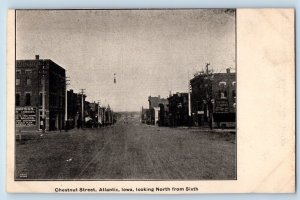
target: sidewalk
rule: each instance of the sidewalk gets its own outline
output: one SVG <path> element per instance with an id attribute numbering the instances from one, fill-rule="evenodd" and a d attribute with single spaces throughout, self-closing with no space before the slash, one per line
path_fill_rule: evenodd
<path id="1" fill-rule="evenodd" d="M 232 128 L 225 129 L 217 128 L 211 129 L 208 127 L 198 127 L 192 126 L 194 127 L 174 127 L 176 128 L 185 129 L 189 129 L 198 130 L 206 132 L 224 133 L 226 132 L 227 133 L 236 133 L 236 129 Z"/>
<path id="2" fill-rule="evenodd" d="M 26 130 L 16 130 L 15 135 L 16 140 L 26 140 L 42 138 L 42 137 L 47 136 L 62 134 L 72 134 L 84 132 L 87 130 L 96 130 L 105 129 L 109 127 L 114 127 L 112 126 L 105 126 L 107 127 L 91 128 L 79 128 L 81 129 L 74 128 L 67 131 L 63 130 L 47 131 L 46 130 L 43 134 L 42 130 L 36 131 L 38 130 L 30 130 L 32 131 Z"/>
<path id="3" fill-rule="evenodd" d="M 178 126 L 174 127 L 170 126 L 162 126 L 152 125 L 141 123 L 149 127 L 164 128 L 177 129 L 181 130 L 179 129 L 183 129 L 198 130 L 203 132 L 207 132 L 222 133 L 236 133 L 236 129 L 232 128 L 222 129 L 223 128 L 218 128 L 210 129 L 210 127 L 206 126 L 190 126 L 192 127 L 184 126 Z"/>
<path id="4" fill-rule="evenodd" d="M 72 130 L 68 130 L 68 132 L 67 132 L 64 130 L 46 131 L 43 134 L 42 130 L 36 131 L 38 130 L 31 130 L 33 131 L 26 130 L 16 131 L 15 134 L 15 139 L 19 141 L 31 140 L 40 139 L 46 136 L 61 134 L 68 133 L 73 133 L 75 132 L 73 128 Z"/>

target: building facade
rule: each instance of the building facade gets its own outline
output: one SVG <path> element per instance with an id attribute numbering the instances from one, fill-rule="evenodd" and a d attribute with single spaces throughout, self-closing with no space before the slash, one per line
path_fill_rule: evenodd
<path id="1" fill-rule="evenodd" d="M 192 120 L 194 125 L 199 126 L 221 127 L 222 123 L 227 123 L 227 126 L 235 126 L 235 121 L 236 93 L 236 73 L 231 73 L 229 68 L 225 73 L 211 73 L 213 72 L 200 73 L 194 76 L 190 81 L 192 91 L 191 94 L 191 100 Z"/>
<path id="2" fill-rule="evenodd" d="M 162 104 L 159 104 L 160 109 L 159 112 L 159 124 L 157 125 L 162 126 L 168 126 L 170 125 L 169 114 L 169 107 L 168 103 L 167 105 L 160 103 Z"/>
<path id="3" fill-rule="evenodd" d="M 74 93 L 74 91 L 72 89 L 67 91 L 67 119 L 68 123 L 67 125 L 67 129 L 71 129 L 75 127 L 77 122 L 77 120 L 76 122 L 78 112 L 77 111 L 77 93 Z"/>
<path id="4" fill-rule="evenodd" d="M 66 78 L 65 69 L 49 59 L 40 59 L 37 54 L 36 59 L 30 60 L 16 60 L 16 80 L 15 84 L 16 92 L 15 102 L 16 110 L 16 130 L 42 130 L 44 125 L 47 131 L 60 130 L 64 128 L 65 100 L 65 96 Z M 43 111 L 43 103 L 45 108 Z"/>
<path id="5" fill-rule="evenodd" d="M 147 124 L 147 121 L 148 117 L 147 113 L 149 113 L 149 109 L 143 108 L 142 106 L 141 115 L 141 122 L 145 124 Z"/>
<path id="6" fill-rule="evenodd" d="M 154 97 L 149 96 L 148 98 L 149 106 L 149 119 L 147 121 L 152 125 L 158 125 L 159 121 L 159 113 L 161 105 L 167 106 L 166 105 L 168 104 L 168 100 L 164 98 L 160 98 L 160 96 Z"/>
<path id="7" fill-rule="evenodd" d="M 168 99 L 168 103 L 169 123 L 170 126 L 188 126 L 189 124 L 189 113 L 188 108 L 189 110 L 189 104 L 188 93 L 177 93 L 170 96 Z"/>

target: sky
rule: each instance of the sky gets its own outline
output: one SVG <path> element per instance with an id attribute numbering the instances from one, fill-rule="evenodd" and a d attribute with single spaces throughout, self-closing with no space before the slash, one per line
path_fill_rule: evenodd
<path id="1" fill-rule="evenodd" d="M 148 107 L 148 96 L 160 96 L 164 98 L 168 97 L 170 93 L 183 92 L 188 92 L 188 80 L 192 78 L 194 73 L 205 68 L 205 63 L 210 62 L 210 68 L 217 72 L 225 72 L 228 67 L 235 69 L 235 19 L 234 12 L 228 12 L 222 9 L 189 9 L 185 10 L 18 10 L 16 21 L 16 59 L 34 59 L 36 55 L 40 55 L 40 59 L 50 59 L 65 69 L 70 81 L 68 88 L 78 93 L 81 89 L 85 89 L 88 101 L 100 101 L 102 105 L 109 105 L 115 111 L 139 111 L 142 107 Z M 114 83 L 114 74 L 116 74 L 116 83 Z"/>

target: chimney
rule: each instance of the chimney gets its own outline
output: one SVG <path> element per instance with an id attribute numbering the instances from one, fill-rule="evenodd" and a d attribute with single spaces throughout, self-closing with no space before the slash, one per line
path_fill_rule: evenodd
<path id="1" fill-rule="evenodd" d="M 227 68 L 226 71 L 228 73 L 230 73 L 230 68 Z"/>
<path id="2" fill-rule="evenodd" d="M 35 55 L 35 59 L 38 60 L 39 60 L 39 55 Z"/>

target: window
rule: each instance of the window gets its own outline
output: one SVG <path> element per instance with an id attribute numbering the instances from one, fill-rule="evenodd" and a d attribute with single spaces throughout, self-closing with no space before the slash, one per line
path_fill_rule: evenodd
<path id="1" fill-rule="evenodd" d="M 29 78 L 28 77 L 26 81 L 27 85 L 31 85 L 31 79 Z"/>
<path id="2" fill-rule="evenodd" d="M 235 98 L 236 98 L 236 91 L 234 90 L 232 90 L 232 97 Z"/>
<path id="3" fill-rule="evenodd" d="M 221 91 L 219 92 L 220 94 L 220 98 L 222 99 L 226 99 L 227 97 L 227 91 Z"/>
<path id="4" fill-rule="evenodd" d="M 197 102 L 197 111 L 203 110 L 202 106 L 202 102 L 198 101 Z"/>
<path id="5" fill-rule="evenodd" d="M 222 81 L 223 82 L 219 82 L 219 86 L 223 87 L 226 86 L 226 82 Z"/>
<path id="6" fill-rule="evenodd" d="M 25 106 L 30 106 L 31 104 L 31 94 L 30 93 L 26 93 L 25 100 Z"/>
<path id="7" fill-rule="evenodd" d="M 15 101 L 17 102 L 15 102 L 16 106 L 20 106 L 20 94 L 19 95 L 17 92 L 16 97 Z"/>
<path id="8" fill-rule="evenodd" d="M 32 70 L 25 70 L 25 74 L 31 74 L 32 72 Z"/>
<path id="9" fill-rule="evenodd" d="M 21 74 L 21 70 L 16 70 L 16 74 L 20 75 Z"/>
<path id="10" fill-rule="evenodd" d="M 16 84 L 17 86 L 20 85 L 20 79 L 18 79 L 20 78 L 16 79 Z"/>

